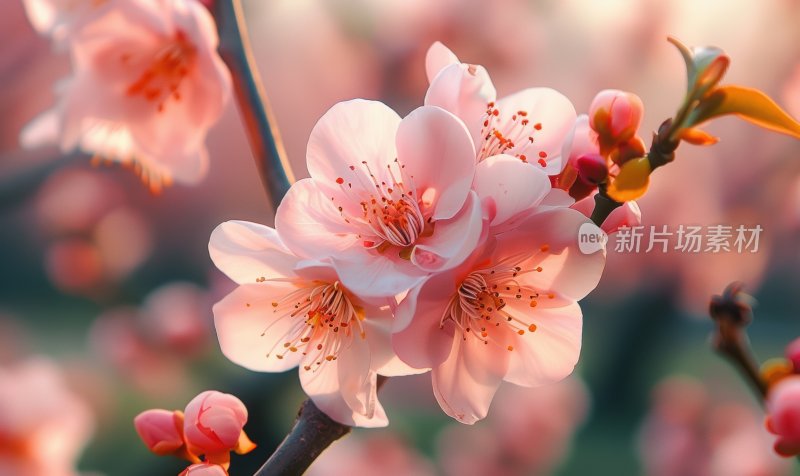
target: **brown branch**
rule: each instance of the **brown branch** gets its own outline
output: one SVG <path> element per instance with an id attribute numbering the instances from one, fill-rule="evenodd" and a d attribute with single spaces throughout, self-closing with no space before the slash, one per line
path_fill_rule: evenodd
<path id="1" fill-rule="evenodd" d="M 334 421 L 315 406 L 316 405 L 308 398 L 301 406 L 293 428 L 287 435 L 276 450 L 254 476 L 291 476 L 302 475 L 321 453 L 332 443 L 350 432 L 351 427 Z M 379 375 L 377 385 L 379 390 L 388 378 Z"/>
<path id="2" fill-rule="evenodd" d="M 276 208 L 294 180 L 288 160 L 276 125 L 276 121 L 263 87 L 251 50 L 240 0 L 216 0 L 212 9 L 219 30 L 220 40 L 219 52 L 232 74 L 233 84 L 239 111 L 245 126 L 251 149 L 263 184 L 271 201 L 272 207 Z"/>
<path id="3" fill-rule="evenodd" d="M 731 362 L 747 379 L 757 394 L 762 404 L 767 394 L 767 385 L 760 376 L 758 363 L 753 354 L 745 328 L 752 320 L 752 309 L 749 301 L 749 297 L 742 292 L 743 287 L 742 283 L 732 283 L 725 290 L 722 296 L 714 296 L 711 302 L 709 312 L 717 327 L 712 337 L 712 345 L 717 352 L 728 358 Z"/>

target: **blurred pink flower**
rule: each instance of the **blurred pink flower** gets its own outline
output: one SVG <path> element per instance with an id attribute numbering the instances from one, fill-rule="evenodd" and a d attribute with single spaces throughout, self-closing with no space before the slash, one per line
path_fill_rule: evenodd
<path id="1" fill-rule="evenodd" d="M 578 251 L 576 238 L 580 227 L 589 220 L 575 210 L 557 209 L 534 214 L 513 230 L 499 235 L 458 268 L 434 275 L 410 291 L 397 310 L 393 345 L 400 358 L 413 367 L 424 369 L 431 368 L 434 393 L 440 405 L 447 414 L 461 422 L 470 424 L 485 417 L 492 399 L 502 380 L 528 387 L 543 385 L 563 379 L 571 373 L 580 353 L 582 320 L 578 301 L 596 286 L 604 265 L 605 251 L 585 255 Z"/>
<path id="2" fill-rule="evenodd" d="M 376 375 L 405 375 L 414 371 L 401 363 L 392 352 L 389 337 L 392 316 L 387 299 L 370 302 L 359 298 L 343 285 L 330 264 L 299 259 L 289 251 L 273 229 L 253 223 L 231 221 L 219 225 L 211 235 L 209 249 L 213 263 L 241 286 L 214 306 L 216 329 L 223 353 L 233 362 L 255 371 L 280 372 L 298 366 L 302 387 L 318 407 L 334 419 L 344 424 L 373 427 L 386 425 L 388 421 L 376 394 Z"/>
<path id="3" fill-rule="evenodd" d="M 403 119 L 381 102 L 354 100 L 335 105 L 317 123 L 309 139 L 307 159 L 311 178 L 302 180 L 293 185 L 277 210 L 276 227 L 288 247 L 299 256 L 320 259 L 332 258 L 343 284 L 358 295 L 387 297 L 402 292 L 418 282 L 429 272 L 452 268 L 462 262 L 477 246 L 482 230 L 481 211 L 477 196 L 470 190 L 475 170 L 474 148 L 464 124 L 451 114 L 437 107 L 424 106 L 415 110 Z"/>
<path id="4" fill-rule="evenodd" d="M 179 476 L 228 476 L 228 472 L 221 466 L 216 464 L 198 463 L 190 466 L 180 473 Z"/>
<path id="5" fill-rule="evenodd" d="M 376 433 L 372 430 L 367 434 L 354 434 L 335 442 L 316 459 L 307 472 L 307 476 L 432 476 L 436 474 L 432 464 L 400 438 L 390 433 Z"/>
<path id="6" fill-rule="evenodd" d="M 504 386 L 498 392 L 493 410 L 486 419 L 485 426 L 466 428 L 458 424 L 445 429 L 438 437 L 438 457 L 445 474 L 455 476 L 510 475 L 549 475 L 568 453 L 570 441 L 576 429 L 586 417 L 588 404 L 587 390 L 579 379 L 568 378 L 555 384 L 537 388 L 526 388 L 514 386 Z"/>
<path id="7" fill-rule="evenodd" d="M 246 452 L 255 447 L 249 440 L 243 430 L 248 418 L 247 407 L 235 396 L 215 391 L 205 391 L 191 400 L 185 409 L 183 427 L 183 432 L 188 449 L 195 455 L 205 455 L 207 460 L 216 463 L 225 463 L 229 457 L 230 451 L 240 451 L 240 444 Z"/>
<path id="8" fill-rule="evenodd" d="M 174 282 L 162 286 L 147 295 L 142 305 L 140 321 L 143 332 L 152 343 L 170 352 L 181 355 L 192 356 L 206 348 L 209 343 L 212 319 L 211 312 L 211 303 L 206 291 L 193 284 L 185 282 Z"/>
<path id="9" fill-rule="evenodd" d="M 564 95 L 550 88 L 528 88 L 498 100 L 495 88 L 486 70 L 481 66 L 461 63 L 455 54 L 441 43 L 436 41 L 429 49 L 426 60 L 426 71 L 430 85 L 425 97 L 425 104 L 439 106 L 459 117 L 465 124 L 473 139 L 478 161 L 502 154 L 516 157 L 522 161 L 537 165 L 537 169 L 549 175 L 557 175 L 563 168 L 561 156 L 562 144 L 576 117 L 573 105 Z"/>
<path id="10" fill-rule="evenodd" d="M 188 0 L 149 0 L 121 1 L 109 0 L 108 4 L 69 35 L 69 46 L 75 74 L 60 87 L 61 99 L 54 109 L 45 113 L 28 126 L 22 135 L 23 145 L 32 146 L 47 142 L 58 142 L 64 152 L 77 147 L 98 157 L 131 165 L 154 192 L 174 180 L 184 183 L 196 183 L 204 177 L 209 164 L 204 142 L 208 129 L 217 122 L 228 99 L 230 87 L 230 75 L 216 52 L 218 40 L 215 25 L 207 9 L 197 2 Z"/>
<path id="11" fill-rule="evenodd" d="M 159 455 L 166 455 L 174 453 L 185 445 L 183 438 L 183 414 L 178 415 L 174 412 L 158 409 L 153 409 L 142 412 L 134 418 L 134 425 L 138 434 L 149 450 Z"/>
<path id="12" fill-rule="evenodd" d="M 639 440 L 640 453 L 644 464 L 644 473 L 648 476 L 672 476 L 678 474 L 688 476 L 789 476 L 792 466 L 769 451 L 769 436 L 759 421 L 754 409 L 740 403 L 720 402 L 718 398 L 711 398 L 706 387 L 700 382 L 688 377 L 671 377 L 660 383 L 654 391 L 651 410 L 642 427 Z"/>
<path id="13" fill-rule="evenodd" d="M 766 424 L 768 430 L 778 436 L 775 446 L 776 452 L 784 456 L 792 456 L 800 454 L 800 376 L 793 375 L 783 379 L 770 389 L 768 397 L 768 413 Z"/>
<path id="14" fill-rule="evenodd" d="M 19 476 L 76 476 L 75 466 L 80 453 L 90 437 L 93 429 L 93 418 L 87 405 L 66 387 L 59 369 L 52 363 L 45 360 L 34 359 L 0 369 L 0 474 Z"/>

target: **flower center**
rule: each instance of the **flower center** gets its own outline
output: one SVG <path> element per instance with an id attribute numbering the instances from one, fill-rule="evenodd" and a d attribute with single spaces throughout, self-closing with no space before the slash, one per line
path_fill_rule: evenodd
<path id="1" fill-rule="evenodd" d="M 519 152 L 525 147 L 535 143 L 534 134 L 542 129 L 542 123 L 531 123 L 528 111 L 520 110 L 515 112 L 501 111 L 494 102 L 489 102 L 487 107 L 481 131 L 483 143 L 477 153 L 478 162 L 494 155 L 510 153 L 517 157 L 524 162 L 535 160 L 542 168 L 546 166 L 547 153 L 543 151 L 538 152 L 538 157 L 531 157 Z M 511 114 L 510 121 L 506 120 L 507 114 Z"/>
<path id="2" fill-rule="evenodd" d="M 386 177 L 383 181 L 375 175 L 366 162 L 361 162 L 361 169 L 365 172 L 369 182 L 363 184 L 364 174 L 354 172 L 355 178 L 365 190 L 372 190 L 372 193 L 352 197 L 359 204 L 361 211 L 360 216 L 348 216 L 343 207 L 337 207 L 346 223 L 358 223 L 363 231 L 360 234 L 363 246 L 382 252 L 391 247 L 401 247 L 400 256 L 405 257 L 420 237 L 429 236 L 433 231 L 433 222 L 425 216 L 426 205 L 423 199 L 417 195 L 412 176 L 406 174 L 402 166 L 396 158 L 392 164 L 388 164 Z M 351 194 L 352 182 L 340 177 L 335 181 L 346 194 Z M 350 166 L 350 170 L 357 171 L 356 166 Z"/>
<path id="3" fill-rule="evenodd" d="M 524 269 L 518 265 L 529 257 L 520 257 L 507 259 L 491 267 L 473 271 L 461 282 L 456 293 L 452 296 L 440 319 L 440 329 L 451 321 L 464 340 L 471 336 L 478 339 L 487 345 L 491 342 L 512 352 L 514 346 L 499 341 L 497 335 L 505 335 L 499 330 L 503 326 L 507 326 L 519 335 L 536 331 L 536 325 L 506 311 L 507 304 L 514 301 L 526 301 L 531 308 L 536 307 L 540 299 L 545 298 L 554 299 L 556 295 L 519 284 L 517 278 L 526 273 L 543 271 L 541 266 Z M 540 251 L 546 252 L 549 247 L 543 246 Z"/>
<path id="4" fill-rule="evenodd" d="M 366 334 L 361 322 L 364 318 L 364 309 L 354 303 L 339 281 L 331 283 L 315 281 L 288 294 L 279 301 L 272 302 L 273 313 L 280 315 L 262 332 L 264 336 L 275 323 L 285 319 L 293 320 L 282 340 L 276 341 L 276 345 L 267 353 L 267 357 L 273 356 L 278 359 L 283 359 L 288 352 L 301 352 L 305 356 L 311 356 L 306 362 L 313 362 L 315 366 L 321 366 L 324 362 L 336 360 L 340 350 L 348 346 L 357 333 L 360 338 L 366 338 Z M 312 370 L 312 365 L 306 365 L 304 370 Z"/>
<path id="5" fill-rule="evenodd" d="M 131 97 L 142 97 L 149 102 L 156 104 L 158 112 L 163 112 L 166 101 L 171 98 L 177 101 L 181 101 L 180 85 L 195 66 L 197 51 L 182 31 L 178 31 L 167 43 L 152 56 L 148 65 L 136 80 L 127 87 L 126 94 Z M 133 56 L 129 53 L 123 53 L 120 58 L 123 63 L 127 63 Z"/>

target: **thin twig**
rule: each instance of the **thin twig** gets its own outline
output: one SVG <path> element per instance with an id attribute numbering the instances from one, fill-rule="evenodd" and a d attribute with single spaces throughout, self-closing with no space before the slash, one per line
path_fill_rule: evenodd
<path id="1" fill-rule="evenodd" d="M 758 363 L 753 354 L 745 328 L 752 320 L 752 309 L 750 303 L 751 298 L 742 292 L 743 285 L 739 283 L 733 283 L 727 287 L 722 296 L 714 296 L 711 302 L 709 312 L 716 325 L 716 331 L 712 338 L 712 344 L 716 351 L 729 359 L 732 363 L 746 378 L 763 404 L 767 394 L 767 386 L 760 376 Z"/>
<path id="2" fill-rule="evenodd" d="M 276 126 L 276 122 L 263 87 L 251 50 L 240 0 L 218 0 L 214 2 L 213 11 L 220 35 L 220 55 L 232 73 L 233 83 L 239 110 L 245 126 L 256 165 L 273 207 L 276 208 L 294 180 L 284 147 Z"/>

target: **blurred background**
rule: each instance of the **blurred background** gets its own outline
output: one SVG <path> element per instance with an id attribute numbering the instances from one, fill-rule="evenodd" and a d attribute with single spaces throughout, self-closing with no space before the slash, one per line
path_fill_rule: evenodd
<path id="1" fill-rule="evenodd" d="M 731 281 L 743 280 L 759 302 L 750 334 L 759 358 L 777 357 L 800 330 L 800 143 L 733 119 L 722 119 L 706 128 L 722 141 L 712 148 L 680 147 L 677 161 L 655 174 L 650 192 L 640 201 L 644 225 L 760 225 L 763 230 L 757 253 L 610 253 L 601 285 L 584 302 L 584 350 L 574 378 L 538 391 L 503 386 L 486 421 L 467 428 L 448 419 L 435 404 L 427 375 L 390 380 L 380 394 L 392 422 L 388 430 L 360 431 L 333 446 L 309 472 L 314 475 L 539 475 L 762 476 L 800 474 L 792 461 L 773 456 L 760 409 L 737 374 L 708 348 L 707 300 Z M 206 251 L 210 232 L 219 222 L 238 218 L 272 225 L 273 214 L 257 176 L 233 103 L 210 135 L 211 171 L 200 187 L 174 186 L 153 197 L 131 172 L 120 167 L 91 167 L 87 156 L 62 156 L 54 149 L 20 150 L 19 129 L 54 102 L 53 84 L 69 72 L 68 60 L 31 29 L 18 0 L 6 0 L 0 18 L 0 266 L 0 402 L 9 389 L 29 385 L 51 396 L 49 422 L 61 420 L 82 474 L 175 475 L 186 465 L 150 454 L 136 436 L 131 419 L 146 408 L 180 409 L 201 390 L 214 389 L 238 395 L 252 412 L 246 430 L 259 447 L 247 456 L 235 458 L 231 475 L 251 475 L 286 434 L 303 397 L 296 374 L 256 374 L 233 365 L 220 354 L 213 329 L 211 305 L 234 288 L 213 266 Z M 316 120 L 335 102 L 358 97 L 382 100 L 403 115 L 420 105 L 425 94 L 424 54 L 434 40 L 445 42 L 465 62 L 486 65 L 501 97 L 528 86 L 548 86 L 562 91 L 582 113 L 600 89 L 615 88 L 636 92 L 646 104 L 643 136 L 676 111 L 685 88 L 684 65 L 666 38 L 670 34 L 690 45 L 717 45 L 733 58 L 726 82 L 762 88 L 798 118 L 800 109 L 800 2 L 796 0 L 639 0 L 441 0 L 244 0 L 256 57 L 297 177 L 305 177 L 305 143 Z"/>

